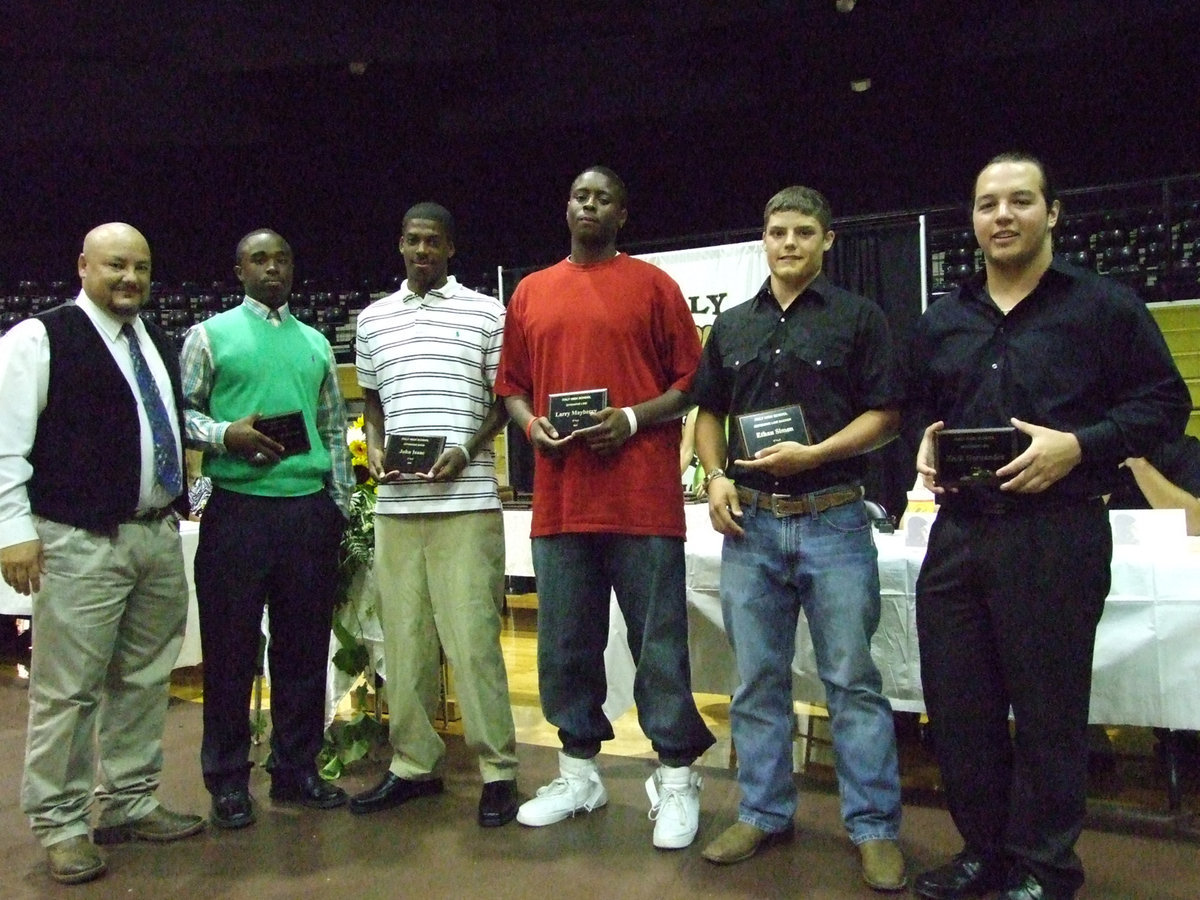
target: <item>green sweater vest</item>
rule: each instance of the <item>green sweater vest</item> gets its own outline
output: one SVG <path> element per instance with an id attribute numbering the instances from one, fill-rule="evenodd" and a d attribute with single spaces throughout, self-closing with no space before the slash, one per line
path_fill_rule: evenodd
<path id="1" fill-rule="evenodd" d="M 262 319 L 242 305 L 203 322 L 208 335 L 213 361 L 213 382 L 208 412 L 216 421 L 234 421 L 255 412 L 270 416 L 299 409 L 303 413 L 311 447 L 309 452 L 286 457 L 276 465 L 255 465 L 229 454 L 205 456 L 204 470 L 215 486 L 246 494 L 273 497 L 291 497 L 308 495 L 324 489 L 331 469 L 331 458 L 315 426 L 320 389 L 328 373 L 328 344 L 321 334 L 290 316 L 278 326 Z"/>

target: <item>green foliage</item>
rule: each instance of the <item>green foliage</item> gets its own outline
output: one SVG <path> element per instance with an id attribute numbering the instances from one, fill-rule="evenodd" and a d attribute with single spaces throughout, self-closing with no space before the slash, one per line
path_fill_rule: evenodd
<path id="1" fill-rule="evenodd" d="M 349 505 L 350 517 L 342 538 L 342 568 L 344 573 L 347 569 L 352 573 L 359 566 L 369 567 L 373 564 L 374 546 L 374 520 L 376 501 L 375 488 L 373 484 L 358 484 L 352 491 Z"/>
<path id="2" fill-rule="evenodd" d="M 369 651 L 362 639 L 361 616 L 375 614 L 367 587 L 374 554 L 374 521 L 376 498 L 374 483 L 368 480 L 356 485 L 351 493 L 349 521 L 342 537 L 338 593 L 332 628 L 338 647 L 332 657 L 333 666 L 348 675 L 376 679 Z M 365 712 L 368 696 L 367 682 L 361 681 L 355 689 L 356 711 L 349 721 L 334 721 L 325 732 L 323 746 L 317 761 L 320 775 L 329 781 L 340 777 L 348 765 L 366 756 L 374 746 L 387 743 L 388 733 L 381 714 L 373 716 Z"/>
<path id="3" fill-rule="evenodd" d="M 382 721 L 366 713 L 360 708 L 348 722 L 335 721 L 325 733 L 323 746 L 317 760 L 320 776 L 331 781 L 341 776 L 348 765 L 366 756 L 373 746 L 384 744 L 388 738 L 387 728 Z M 366 685 L 361 685 L 359 689 L 360 702 L 366 698 Z"/>

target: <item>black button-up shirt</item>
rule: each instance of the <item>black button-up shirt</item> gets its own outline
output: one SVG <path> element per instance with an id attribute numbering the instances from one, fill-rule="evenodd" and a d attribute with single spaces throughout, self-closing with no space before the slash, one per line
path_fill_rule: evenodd
<path id="1" fill-rule="evenodd" d="M 801 405 L 813 444 L 829 438 L 867 410 L 897 408 L 901 399 L 901 382 L 885 316 L 875 303 L 835 286 L 822 273 L 784 311 L 772 294 L 769 278 L 752 299 L 717 316 L 691 390 L 692 402 L 719 416 L 733 416 L 796 404 Z M 729 473 L 741 485 L 770 493 L 798 494 L 862 480 L 865 469 L 863 456 L 856 456 L 783 478 L 736 468 Z M 737 458 L 748 458 L 734 417 L 730 422 L 727 469 Z"/>
<path id="2" fill-rule="evenodd" d="M 1015 502 L 1048 502 L 1097 496 L 1112 491 L 1119 463 L 1129 456 L 1144 456 L 1160 444 L 1183 433 L 1191 406 L 1188 391 L 1174 364 L 1160 330 L 1137 295 L 1124 286 L 1055 259 L 1035 289 L 1005 316 L 986 294 L 983 274 L 935 301 L 919 319 L 909 361 L 909 420 L 914 430 L 943 419 L 947 428 L 1008 427 L 1010 417 L 1076 435 L 1083 459 L 1069 474 L 1040 495 L 1003 494 Z"/>

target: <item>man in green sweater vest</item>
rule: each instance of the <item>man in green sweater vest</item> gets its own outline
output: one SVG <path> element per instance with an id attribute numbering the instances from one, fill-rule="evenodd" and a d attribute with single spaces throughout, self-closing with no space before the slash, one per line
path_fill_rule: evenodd
<path id="1" fill-rule="evenodd" d="M 314 760 L 322 745 L 328 644 L 337 573 L 338 550 L 353 481 L 345 437 L 346 416 L 331 346 L 320 333 L 300 322 L 288 311 L 293 269 L 292 249 L 278 233 L 262 228 L 247 235 L 238 245 L 235 273 L 246 291 L 243 303 L 190 329 L 181 356 L 188 444 L 204 452 L 204 471 L 213 481 L 213 493 L 204 510 L 195 562 L 195 577 L 204 660 L 204 731 L 200 758 L 205 783 L 213 798 L 211 822 L 221 828 L 241 828 L 255 821 L 249 786 L 249 698 L 257 661 L 264 603 L 269 609 L 268 665 L 272 680 L 271 799 L 321 809 L 344 805 L 346 793 L 318 777 Z"/>

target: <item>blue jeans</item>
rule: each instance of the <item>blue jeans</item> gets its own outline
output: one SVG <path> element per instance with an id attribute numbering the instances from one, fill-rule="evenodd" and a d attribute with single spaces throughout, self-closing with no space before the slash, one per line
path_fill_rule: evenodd
<path id="1" fill-rule="evenodd" d="M 881 692 L 881 678 L 869 652 L 880 614 L 877 555 L 863 503 L 854 502 L 822 512 L 778 518 L 770 511 L 742 503 L 745 537 L 725 539 L 722 552 L 721 597 L 725 624 L 741 678 L 730 709 L 731 730 L 739 761 L 738 777 L 743 796 L 738 818 L 767 832 L 779 832 L 790 823 L 797 807 L 797 790 L 792 772 L 793 703 L 791 670 L 799 612 L 804 609 L 812 635 L 819 673 L 827 694 L 843 821 L 853 843 L 897 837 L 901 814 L 898 762 L 891 708 Z"/>
<path id="2" fill-rule="evenodd" d="M 565 755 L 588 759 L 598 754 L 602 741 L 613 738 L 612 725 L 602 712 L 607 686 L 603 656 L 609 633 L 610 592 L 614 592 L 627 625 L 629 648 L 636 667 L 634 694 L 640 725 L 665 766 L 689 765 L 715 741 L 696 708 L 690 685 L 683 539 L 603 533 L 570 533 L 532 539 L 532 551 L 538 591 L 538 679 L 543 712 L 548 721 L 558 727 Z"/>

